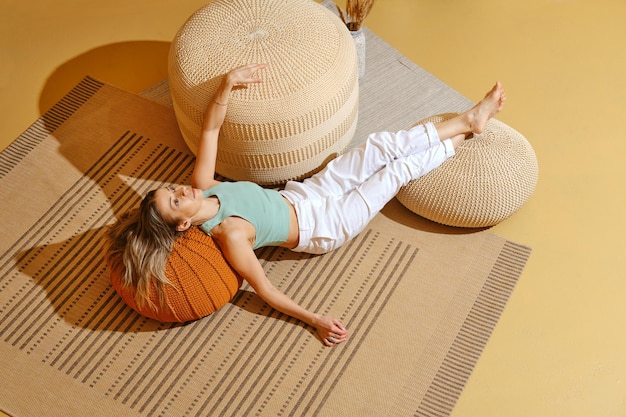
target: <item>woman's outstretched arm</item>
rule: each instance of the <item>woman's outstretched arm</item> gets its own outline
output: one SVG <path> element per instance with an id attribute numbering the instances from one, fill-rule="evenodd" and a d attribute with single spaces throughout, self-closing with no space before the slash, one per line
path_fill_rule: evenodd
<path id="1" fill-rule="evenodd" d="M 300 320 L 315 328 L 318 335 L 326 346 L 333 346 L 346 340 L 349 333 L 337 319 L 308 311 L 279 290 L 270 282 L 253 250 L 250 235 L 254 236 L 254 228 L 243 219 L 231 217 L 211 232 L 218 243 L 224 256 L 232 267 L 248 282 L 259 296 L 273 308 L 283 313 Z"/>
<path id="2" fill-rule="evenodd" d="M 254 75 L 257 71 L 266 67 L 266 64 L 251 64 L 235 68 L 227 73 L 223 78 L 212 100 L 210 101 L 204 114 L 194 168 L 191 179 L 191 183 L 192 187 L 204 190 L 209 188 L 217 183 L 215 179 L 215 170 L 219 132 L 225 119 L 230 93 L 234 87 L 243 87 L 253 83 L 260 83 L 262 80 Z"/>

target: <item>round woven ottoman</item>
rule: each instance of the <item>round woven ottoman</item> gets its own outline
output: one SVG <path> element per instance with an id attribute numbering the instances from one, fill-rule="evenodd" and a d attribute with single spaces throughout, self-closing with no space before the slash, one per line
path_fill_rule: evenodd
<path id="1" fill-rule="evenodd" d="M 147 304 L 139 308 L 135 301 L 135 288 L 122 285 L 122 272 L 112 267 L 112 263 L 109 263 L 109 271 L 112 284 L 116 291 L 129 306 L 142 315 L 163 322 L 186 322 L 202 318 L 211 314 L 218 310 L 232 299 L 242 284 L 242 280 L 232 269 L 211 237 L 194 226 L 177 239 L 166 263 L 166 277 L 172 285 L 165 285 L 164 290 L 167 306 L 161 306 L 153 286 L 151 290 L 151 301 L 160 308 L 156 311 L 152 310 Z"/>
<path id="2" fill-rule="evenodd" d="M 321 169 L 326 162 L 344 151 L 354 135 L 358 114 L 358 70 L 355 46 L 345 25 L 329 10 L 312 0 L 214 0 L 191 16 L 177 34 L 171 46 L 169 58 L 169 82 L 175 112 L 182 135 L 192 152 L 196 153 L 201 123 L 205 109 L 219 85 L 222 76 L 234 67 L 251 63 L 265 63 L 270 65 L 258 73 L 263 83 L 233 90 L 229 102 L 226 119 L 220 134 L 216 168 L 218 173 L 230 179 L 251 181 L 261 184 L 280 184 L 288 180 L 304 178 Z"/>
<path id="3" fill-rule="evenodd" d="M 474 228 L 492 226 L 509 217 L 524 205 L 534 190 L 538 179 L 538 165 L 536 156 L 530 144 L 521 134 L 502 122 L 491 118 L 484 132 L 467 140 L 457 148 L 456 155 L 425 176 L 411 182 L 401 190 L 397 197 L 400 202 L 411 211 L 430 220 L 450 226 Z M 429 121 L 437 122 L 454 116 L 457 114 L 443 114 L 423 120 L 419 124 Z"/>

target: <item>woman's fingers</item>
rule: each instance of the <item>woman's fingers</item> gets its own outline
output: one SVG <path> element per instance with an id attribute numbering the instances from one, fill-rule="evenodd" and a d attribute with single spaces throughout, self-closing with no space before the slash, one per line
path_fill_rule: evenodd
<path id="1" fill-rule="evenodd" d="M 347 335 L 331 334 L 330 336 L 325 339 L 324 338 L 324 343 L 329 346 L 333 346 L 340 343 L 344 342 L 347 338 Z"/>
<path id="2" fill-rule="evenodd" d="M 268 66 L 266 64 L 248 64 L 236 68 L 230 71 L 229 75 L 234 85 L 240 84 L 257 83 L 263 81 L 259 77 L 254 74 L 258 71 Z"/>
<path id="3" fill-rule="evenodd" d="M 323 340 L 325 345 L 329 346 L 333 346 L 337 344 L 345 341 L 348 337 L 348 331 L 338 320 L 334 319 L 332 321 L 332 326 L 327 335 Z"/>

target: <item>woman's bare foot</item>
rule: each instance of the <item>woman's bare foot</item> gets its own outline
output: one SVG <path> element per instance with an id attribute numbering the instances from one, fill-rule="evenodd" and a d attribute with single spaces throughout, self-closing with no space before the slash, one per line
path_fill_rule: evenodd
<path id="1" fill-rule="evenodd" d="M 468 125 L 468 132 L 476 133 L 479 134 L 483 132 L 488 121 L 502 110 L 506 97 L 504 90 L 500 82 L 497 82 L 494 86 L 485 96 L 482 100 L 471 109 L 464 113 L 464 116 Z"/>
<path id="2" fill-rule="evenodd" d="M 481 101 L 469 110 L 454 117 L 435 123 L 435 127 L 441 140 L 448 138 L 453 139 L 453 145 L 458 146 L 463 139 L 472 137 L 472 134 L 479 134 L 483 132 L 488 121 L 502 110 L 506 97 L 505 93 L 500 83 L 501 82 L 497 82 Z"/>

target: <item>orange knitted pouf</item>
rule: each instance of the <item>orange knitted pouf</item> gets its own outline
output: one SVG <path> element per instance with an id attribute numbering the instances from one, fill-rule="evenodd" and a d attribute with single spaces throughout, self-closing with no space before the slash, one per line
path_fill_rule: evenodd
<path id="1" fill-rule="evenodd" d="M 122 275 L 119 270 L 115 271 L 109 268 L 111 281 L 116 291 L 129 306 L 139 313 L 150 318 L 164 322 L 185 322 L 195 320 L 210 315 L 222 307 L 232 299 L 242 284 L 242 280 L 232 269 L 211 237 L 207 235 L 197 228 L 193 227 L 178 238 L 166 264 L 166 277 L 173 284 L 164 286 L 166 305 L 161 307 L 154 287 L 151 291 L 151 301 L 160 307 L 155 312 L 147 305 L 140 309 L 135 302 L 135 288 L 123 286 L 121 281 Z"/>

